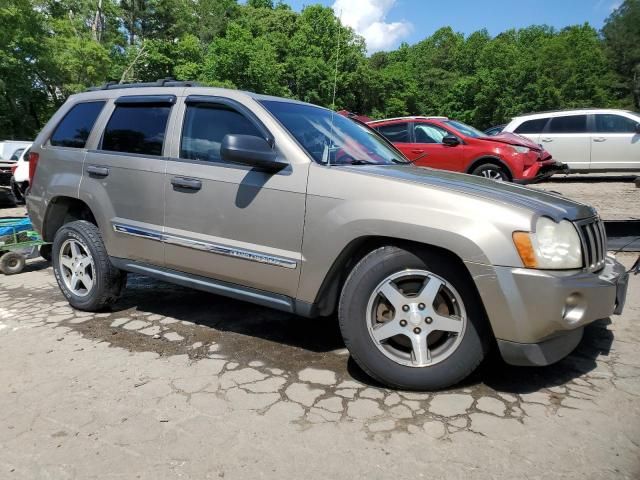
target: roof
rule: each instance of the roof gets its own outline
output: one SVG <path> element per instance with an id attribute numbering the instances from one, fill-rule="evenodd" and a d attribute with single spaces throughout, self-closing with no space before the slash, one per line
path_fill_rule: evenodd
<path id="1" fill-rule="evenodd" d="M 633 113 L 627 110 L 599 108 L 584 108 L 580 109 L 574 109 L 556 110 L 546 111 L 527 113 L 515 116 L 514 119 L 531 118 L 533 119 L 556 116 L 562 116 L 576 114 L 584 114 L 584 115 L 596 113 Z"/>
<path id="2" fill-rule="evenodd" d="M 377 123 L 393 121 L 404 120 L 449 120 L 449 118 L 445 116 L 405 116 L 403 117 L 395 117 L 377 120 L 374 120 L 368 123 L 372 124 L 373 123 Z"/>

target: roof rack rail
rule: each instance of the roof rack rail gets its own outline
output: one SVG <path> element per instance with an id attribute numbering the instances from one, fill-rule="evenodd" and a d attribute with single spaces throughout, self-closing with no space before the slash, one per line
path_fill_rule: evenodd
<path id="1" fill-rule="evenodd" d="M 116 81 L 109 81 L 102 85 L 88 88 L 86 91 L 94 91 L 107 90 L 131 88 L 158 87 L 192 87 L 201 86 L 200 83 L 192 81 L 178 81 L 172 77 L 166 77 L 166 78 L 158 80 L 154 82 L 143 82 L 123 83 L 119 83 Z"/>

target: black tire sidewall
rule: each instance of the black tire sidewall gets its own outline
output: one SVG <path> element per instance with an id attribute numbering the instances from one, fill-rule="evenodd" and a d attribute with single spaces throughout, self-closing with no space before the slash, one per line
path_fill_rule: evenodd
<path id="1" fill-rule="evenodd" d="M 77 221 L 66 224 L 60 228 L 56 234 L 54 239 L 52 251 L 52 261 L 54 274 L 57 282 L 63 294 L 71 305 L 77 309 L 91 311 L 101 308 L 106 288 L 105 273 L 100 257 L 106 254 L 104 247 L 99 236 L 94 240 L 84 231 L 88 228 L 95 229 L 95 232 L 99 234 L 97 228 L 88 222 L 82 221 Z M 93 259 L 94 273 L 94 286 L 88 295 L 80 297 L 76 295 L 68 289 L 62 277 L 59 260 L 60 256 L 60 250 L 64 242 L 70 239 L 78 240 L 90 253 Z"/>
<path id="2" fill-rule="evenodd" d="M 384 384 L 397 388 L 409 390 L 435 390 L 447 387 L 459 382 L 475 370 L 484 357 L 488 349 L 488 331 L 483 308 L 474 287 L 461 268 L 433 255 L 410 252 L 393 247 L 384 247 L 366 256 L 354 269 L 345 283 L 339 307 L 340 326 L 346 344 L 357 363 L 371 376 Z M 406 269 L 425 269 L 447 280 L 461 296 L 467 315 L 467 323 L 462 341 L 449 357 L 433 366 L 417 368 L 399 364 L 384 355 L 378 348 L 369 334 L 366 322 L 366 313 L 369 297 L 382 280 L 390 275 Z"/>
<path id="3" fill-rule="evenodd" d="M 3 254 L 0 258 L 0 270 L 6 275 L 12 275 L 20 273 L 24 268 L 26 263 L 26 259 L 22 254 L 15 252 L 8 252 Z M 13 260 L 18 262 L 16 266 L 12 267 L 8 264 Z"/>

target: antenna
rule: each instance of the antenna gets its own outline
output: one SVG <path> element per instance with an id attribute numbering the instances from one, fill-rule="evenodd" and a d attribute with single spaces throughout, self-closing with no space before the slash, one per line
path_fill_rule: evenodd
<path id="1" fill-rule="evenodd" d="M 335 109 L 336 108 L 335 103 L 337 84 L 337 79 L 339 63 L 340 43 L 340 37 L 342 24 L 341 22 L 342 12 L 341 8 L 338 25 L 338 30 L 336 50 L 336 62 L 334 76 L 334 82 L 332 99 L 332 103 L 331 128 L 331 133 L 333 136 L 334 128 L 334 115 L 336 114 Z M 329 150 L 327 161 L 327 166 L 330 166 L 331 153 Z"/>

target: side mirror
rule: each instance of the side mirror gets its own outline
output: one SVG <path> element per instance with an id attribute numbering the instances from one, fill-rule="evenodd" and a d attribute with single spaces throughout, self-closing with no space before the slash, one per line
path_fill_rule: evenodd
<path id="1" fill-rule="evenodd" d="M 256 167 L 272 172 L 278 171 L 285 167 L 288 163 L 282 160 L 278 159 L 277 153 L 265 139 L 257 136 L 236 134 L 226 134 L 222 141 L 220 153 L 221 157 L 224 161 Z"/>
<path id="2" fill-rule="evenodd" d="M 460 143 L 459 139 L 455 136 L 450 134 L 443 137 L 442 142 L 445 145 L 453 147 L 459 145 Z"/>

